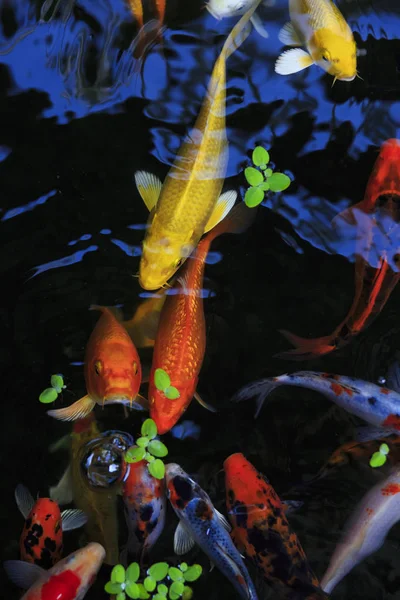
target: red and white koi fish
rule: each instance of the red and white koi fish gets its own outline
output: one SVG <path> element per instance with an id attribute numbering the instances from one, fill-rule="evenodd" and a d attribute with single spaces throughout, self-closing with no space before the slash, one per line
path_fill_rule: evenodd
<path id="1" fill-rule="evenodd" d="M 345 528 L 345 533 L 334 551 L 327 570 L 321 582 L 321 587 L 330 594 L 340 581 L 358 564 L 382 546 L 389 531 L 400 518 L 400 468 L 396 468 L 388 478 L 373 487 L 364 497 L 350 518 Z"/>
<path id="2" fill-rule="evenodd" d="M 47 571 L 37 565 L 15 560 L 5 561 L 4 567 L 10 579 L 18 586 L 29 590 L 22 596 L 21 600 L 82 600 L 95 578 L 104 560 L 105 550 L 100 544 L 91 543 L 69 555 Z"/>

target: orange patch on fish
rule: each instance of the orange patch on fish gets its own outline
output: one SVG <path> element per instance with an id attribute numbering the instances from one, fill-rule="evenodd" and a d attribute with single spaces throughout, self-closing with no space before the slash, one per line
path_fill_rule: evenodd
<path id="1" fill-rule="evenodd" d="M 340 385 L 336 383 L 332 383 L 331 386 L 332 391 L 333 391 L 336 396 L 340 396 L 343 391 L 343 387 Z"/>
<path id="2" fill-rule="evenodd" d="M 382 489 L 381 493 L 385 496 L 394 495 L 400 492 L 400 485 L 398 484 L 396 484 L 392 483 L 394 484 L 389 484 Z"/>
<path id="3" fill-rule="evenodd" d="M 400 430 L 400 415 L 394 414 L 392 414 L 387 417 L 383 423 L 384 426 L 390 427 L 397 430 Z"/>

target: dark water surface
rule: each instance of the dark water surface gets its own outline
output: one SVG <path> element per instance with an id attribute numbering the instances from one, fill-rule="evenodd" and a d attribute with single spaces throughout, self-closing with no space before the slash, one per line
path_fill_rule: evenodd
<path id="1" fill-rule="evenodd" d="M 90 304 L 121 305 L 129 318 L 144 296 L 134 275 L 138 270 L 140 251 L 147 211 L 136 189 L 133 176 L 136 169 L 150 170 L 163 180 L 183 138 L 197 116 L 214 62 L 236 19 L 218 22 L 195 0 L 168 0 L 163 46 L 156 45 L 149 50 L 140 79 L 135 70 L 130 45 L 136 34 L 135 22 L 122 0 L 59 0 L 54 2 L 3 0 L 0 6 L 0 166 L 1 274 L 0 349 L 3 389 L 1 496 L 2 558 L 16 558 L 23 520 L 14 502 L 14 487 L 21 482 L 43 497 L 59 479 L 68 463 L 68 452 L 49 454 L 48 446 L 70 431 L 70 426 L 49 418 L 37 398 L 52 373 L 62 372 L 72 393 L 64 395 L 67 404 L 85 394 L 82 363 L 85 345 L 99 314 L 87 311 Z M 266 474 L 282 498 L 293 485 L 315 474 L 334 449 L 352 438 L 357 420 L 316 394 L 295 388 L 281 389 L 255 422 L 253 403 L 233 405 L 228 401 L 238 387 L 254 379 L 306 367 L 377 380 L 393 361 L 400 339 L 399 312 L 400 288 L 396 288 L 376 323 L 343 350 L 311 363 L 292 363 L 272 357 L 289 346 L 277 330 L 281 327 L 313 338 L 331 332 L 344 317 L 352 301 L 354 289 L 354 248 L 341 245 L 331 236 L 330 221 L 340 210 L 361 200 L 381 142 L 400 134 L 400 11 L 397 0 L 351 0 L 338 3 L 365 54 L 357 60 L 361 79 L 333 84 L 331 77 L 315 66 L 288 78 L 275 75 L 273 66 L 282 47 L 276 35 L 288 18 L 287 0 L 278 0 L 273 7 L 259 9 L 270 38 L 264 40 L 254 32 L 228 62 L 227 123 L 230 152 L 226 189 L 244 189 L 243 171 L 257 142 L 268 147 L 276 167 L 295 179 L 289 190 L 266 201 L 249 233 L 219 238 L 212 247 L 223 259 L 206 267 L 205 287 L 212 292 L 206 302 L 207 350 L 198 391 L 220 411 L 213 416 L 193 402 L 185 416 L 202 426 L 200 441 L 180 441 L 166 435 L 170 458 L 196 477 L 220 510 L 225 511 L 222 460 L 238 450 Z M 348 466 L 303 494 L 304 506 L 290 519 L 318 576 L 323 575 L 345 521 L 363 494 L 377 481 L 376 474 Z M 382 549 L 352 571 L 336 588 L 333 599 L 372 600 L 400 598 L 399 524 L 392 529 Z M 187 558 L 203 563 L 206 574 L 196 586 L 196 597 L 233 598 L 233 588 L 217 569 L 208 574 L 208 559 L 196 549 Z M 121 406 L 95 410 L 101 427 L 138 431 L 142 417 L 134 412 L 126 422 Z M 176 519 L 170 510 L 165 531 L 151 554 L 154 561 L 174 556 L 172 542 Z M 109 573 L 106 567 L 86 598 L 106 598 L 102 588 Z M 76 549 L 83 532 L 66 534 L 66 553 Z M 2 585 L 2 598 L 19 598 L 19 591 L 6 581 Z M 275 597 L 261 585 L 260 598 Z M 121 512 L 121 543 L 127 540 Z M 148 351 L 141 356 L 149 364 Z"/>

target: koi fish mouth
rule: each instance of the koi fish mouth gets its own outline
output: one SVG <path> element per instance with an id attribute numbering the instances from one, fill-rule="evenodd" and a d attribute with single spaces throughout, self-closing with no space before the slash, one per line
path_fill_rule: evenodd
<path id="1" fill-rule="evenodd" d="M 337 79 L 339 79 L 341 81 L 351 82 L 352 81 L 356 78 L 356 74 L 352 75 L 354 76 L 345 77 L 341 74 L 340 73 L 337 77 Z"/>
<path id="2" fill-rule="evenodd" d="M 133 395 L 131 391 L 129 391 L 118 389 L 112 389 L 107 391 L 103 399 L 103 404 L 108 403 L 112 403 L 131 404 L 134 402 L 136 395 Z"/>

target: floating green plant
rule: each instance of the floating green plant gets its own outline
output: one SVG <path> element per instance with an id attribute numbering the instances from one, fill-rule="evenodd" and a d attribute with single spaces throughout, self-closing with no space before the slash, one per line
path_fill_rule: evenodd
<path id="1" fill-rule="evenodd" d="M 389 448 L 387 444 L 383 443 L 380 447 L 378 451 L 373 454 L 371 458 L 369 463 L 371 467 L 376 468 L 384 465 L 387 459 L 387 455 L 389 452 Z"/>
<path id="2" fill-rule="evenodd" d="M 51 387 L 46 389 L 40 394 L 39 399 L 40 402 L 45 404 L 54 402 L 62 391 L 62 390 L 66 388 L 63 378 L 61 374 L 55 374 L 51 376 L 50 384 L 51 382 Z"/>
<path id="3" fill-rule="evenodd" d="M 168 598 L 171 600 L 179 600 L 180 597 L 184 600 L 190 600 L 193 595 L 193 589 L 186 583 L 191 583 L 197 580 L 202 574 L 202 568 L 198 563 L 190 566 L 186 563 L 181 563 L 178 567 L 170 566 L 166 561 L 153 564 L 147 571 L 143 581 L 139 581 L 140 577 L 140 568 L 138 563 L 132 563 L 126 570 L 123 566 L 119 564 L 112 569 L 110 581 L 105 586 L 105 591 L 111 595 L 115 595 L 116 600 L 126 600 L 127 597 L 133 600 L 141 599 L 164 600 Z"/>
<path id="4" fill-rule="evenodd" d="M 180 397 L 180 394 L 177 388 L 171 385 L 171 381 L 169 375 L 163 369 L 159 368 L 155 370 L 154 377 L 154 382 L 157 389 L 165 394 L 166 397 L 171 400 L 174 400 Z"/>
<path id="5" fill-rule="evenodd" d="M 279 192 L 288 188 L 291 182 L 290 178 L 286 174 L 273 172 L 272 169 L 267 167 L 270 160 L 269 152 L 261 146 L 257 146 L 253 151 L 252 156 L 252 160 L 254 167 L 247 167 L 244 172 L 247 181 L 250 185 L 245 194 L 244 201 L 248 207 L 257 207 L 264 199 L 265 193 L 269 191 L 275 192 Z"/>
<path id="6" fill-rule="evenodd" d="M 148 469 L 151 475 L 158 479 L 163 479 L 165 474 L 165 466 L 161 458 L 167 456 L 168 450 L 166 446 L 159 440 L 155 439 L 157 435 L 157 427 L 155 422 L 151 419 L 146 419 L 143 423 L 141 429 L 141 437 L 138 438 L 135 445 L 130 447 L 126 452 L 125 459 L 127 463 L 135 463 L 145 459 L 148 464 Z"/>

